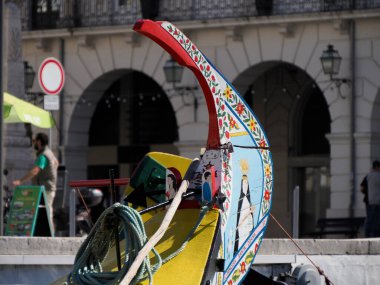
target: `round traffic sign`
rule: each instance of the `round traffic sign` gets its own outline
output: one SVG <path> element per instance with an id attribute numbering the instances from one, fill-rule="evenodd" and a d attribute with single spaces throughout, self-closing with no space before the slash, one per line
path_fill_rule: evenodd
<path id="1" fill-rule="evenodd" d="M 56 59 L 52 57 L 47 58 L 41 63 L 38 74 L 39 83 L 41 88 L 46 94 L 53 95 L 60 93 L 63 87 L 65 78 L 64 71 L 62 64 Z"/>

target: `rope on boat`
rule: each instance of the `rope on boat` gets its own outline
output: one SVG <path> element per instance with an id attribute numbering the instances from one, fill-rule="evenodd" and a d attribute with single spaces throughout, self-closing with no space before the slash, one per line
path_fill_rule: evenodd
<path id="1" fill-rule="evenodd" d="M 317 270 L 319 274 L 325 277 L 326 283 L 326 284 L 331 285 L 335 285 L 332 282 L 320 267 L 309 258 L 309 257 L 296 242 L 287 231 L 274 216 L 270 212 L 270 215 L 277 224 L 284 232 L 287 236 L 294 244 L 300 251 L 311 263 Z"/>
<path id="2" fill-rule="evenodd" d="M 183 251 L 192 236 L 199 226 L 203 218 L 209 209 L 209 205 L 206 205 L 201 208 L 197 222 L 188 234 L 180 248 L 163 260 L 153 246 L 163 237 L 177 209 L 183 194 L 188 187 L 189 181 L 189 176 L 191 176 L 199 163 L 193 161 L 174 199 L 159 228 L 149 241 L 147 237 L 142 219 L 139 212 L 130 207 L 117 203 L 105 210 L 99 218 L 90 232 L 88 236 L 79 249 L 75 259 L 73 271 L 69 274 L 67 280 L 64 284 L 93 285 L 129 284 L 133 285 L 145 279 L 149 278 L 149 284 L 151 285 L 153 274 L 160 268 L 162 264 L 167 262 Z M 125 243 L 125 251 L 121 270 L 110 272 L 103 272 L 102 263 L 105 259 L 111 247 L 115 245 L 115 230 L 122 236 Z M 150 250 L 155 255 L 156 263 L 151 266 L 149 255 Z M 132 270 L 135 266 L 137 270 Z"/>
<path id="3" fill-rule="evenodd" d="M 126 285 L 131 284 L 135 277 L 143 261 L 148 255 L 149 253 L 160 240 L 164 235 L 167 230 L 182 199 L 182 196 L 186 191 L 189 186 L 190 181 L 193 177 L 200 163 L 198 158 L 196 158 L 190 164 L 182 182 L 169 208 L 166 213 L 160 226 L 152 236 L 150 239 L 139 252 L 138 255 L 131 266 L 128 270 L 127 274 L 123 278 L 120 283 L 122 285 Z M 200 214 L 200 219 L 202 216 Z"/>
<path id="4" fill-rule="evenodd" d="M 116 203 L 104 211 L 81 246 L 76 256 L 73 270 L 69 275 L 66 284 L 70 284 L 87 285 L 92 284 L 96 285 L 113 284 L 118 284 L 124 278 L 138 254 L 147 242 L 147 238 L 142 220 L 140 215 L 137 211 L 130 207 Z M 208 205 L 201 208 L 199 217 L 196 223 L 190 232 L 189 232 L 180 248 L 163 260 L 154 247 L 152 250 L 156 258 L 156 263 L 151 266 L 149 255 L 147 255 L 130 283 L 135 284 L 149 277 L 151 285 L 153 275 L 162 265 L 176 256 L 185 249 L 188 242 L 199 226 L 203 218 L 209 209 Z M 114 244 L 115 230 L 107 224 L 110 220 L 115 218 L 115 215 L 120 219 L 120 227 L 124 235 L 125 253 L 121 271 L 108 272 L 104 272 L 101 264 L 107 256 L 109 250 Z"/>
<path id="5" fill-rule="evenodd" d="M 75 259 L 73 271 L 69 275 L 66 284 L 74 284 L 83 285 L 92 284 L 96 285 L 101 284 L 118 284 L 123 278 L 135 260 L 139 252 L 147 242 L 147 238 L 142 220 L 139 213 L 132 208 L 117 203 L 105 210 L 96 223 L 88 236 L 79 249 Z M 185 249 L 187 244 L 200 224 L 203 218 L 209 209 L 208 205 L 201 208 L 198 220 L 186 237 L 180 248 L 163 260 L 156 250 L 152 249 L 157 261 L 153 266 L 150 263 L 149 255 L 146 256 L 137 273 L 132 280 L 130 284 L 135 284 L 149 277 L 149 284 L 152 284 L 152 278 L 154 273 L 165 263 L 172 259 Z M 114 245 L 114 230 L 110 228 L 107 224 L 110 218 L 113 219 L 115 214 L 118 216 L 121 222 L 120 228 L 124 234 L 125 244 L 125 249 L 124 262 L 120 271 L 114 272 L 103 272 L 101 263 L 106 257 L 110 248 Z"/>
<path id="6" fill-rule="evenodd" d="M 131 207 L 116 203 L 104 211 L 81 246 L 76 256 L 73 270 L 68 277 L 67 284 L 74 284 L 83 285 L 92 284 L 96 285 L 109 284 L 117 284 L 125 274 L 137 255 L 140 249 L 145 245 L 147 238 L 143 222 L 139 213 Z M 102 263 L 106 257 L 110 248 L 114 245 L 115 229 L 117 228 L 121 229 L 121 233 L 124 234 L 125 252 L 123 265 L 121 271 L 111 272 L 103 272 Z M 155 249 L 151 249 L 156 257 L 157 263 L 151 266 L 149 257 L 146 257 L 142 265 L 139 269 L 131 285 L 136 283 L 140 280 L 147 278 L 151 279 L 153 274 L 158 270 L 162 263 L 161 258 Z M 118 228 L 112 225 L 112 221 L 115 217 L 119 219 L 120 224 Z"/>

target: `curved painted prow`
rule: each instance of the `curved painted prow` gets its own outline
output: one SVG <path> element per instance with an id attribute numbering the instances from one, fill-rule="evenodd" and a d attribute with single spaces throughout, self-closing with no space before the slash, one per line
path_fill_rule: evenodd
<path id="1" fill-rule="evenodd" d="M 205 192 L 210 184 L 216 194 L 216 203 L 220 212 L 220 224 L 221 238 L 220 245 L 217 249 L 217 259 L 223 261 L 223 272 L 214 272 L 211 284 L 235 285 L 241 283 L 256 255 L 268 223 L 272 198 L 273 182 L 273 166 L 268 141 L 262 128 L 256 117 L 248 105 L 233 87 L 192 42 L 177 28 L 169 22 L 154 22 L 150 20 L 140 20 L 134 25 L 134 30 L 152 39 L 166 50 L 178 63 L 191 69 L 195 75 L 203 91 L 208 108 L 209 118 L 209 131 L 206 151 L 203 156 L 200 165 L 192 182 L 191 188 L 201 187 Z M 207 186 L 205 172 L 210 172 L 213 179 Z"/>
<path id="2" fill-rule="evenodd" d="M 179 30 L 168 22 L 153 21 L 143 19 L 145 20 L 139 20 L 134 26 L 134 30 L 150 38 L 167 51 L 179 64 L 187 67 L 192 70 L 194 74 L 197 78 L 203 91 L 207 104 L 209 116 L 209 131 L 207 145 L 208 149 L 217 149 L 221 144 L 218 133 L 216 109 L 212 92 L 212 86 L 210 89 L 210 84 L 205 77 L 202 70 L 199 67 L 195 61 L 184 47 L 188 42 L 188 48 L 196 52 L 200 52 L 190 40 Z M 173 35 L 177 35 L 183 38 L 183 43 L 174 38 L 170 32 L 172 28 Z M 200 62 L 205 57 L 201 54 L 196 58 Z M 205 65 L 205 70 L 208 68 Z"/>

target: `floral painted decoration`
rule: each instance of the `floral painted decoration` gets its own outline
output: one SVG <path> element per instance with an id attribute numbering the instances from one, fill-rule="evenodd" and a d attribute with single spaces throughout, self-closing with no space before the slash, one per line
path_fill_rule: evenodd
<path id="1" fill-rule="evenodd" d="M 245 125 L 256 146 L 260 148 L 259 152 L 262 160 L 264 171 L 263 192 L 261 200 L 261 209 L 259 214 L 258 221 L 267 222 L 267 216 L 270 209 L 272 195 L 273 183 L 272 175 L 273 169 L 270 151 L 268 142 L 262 129 L 256 118 L 240 96 L 222 77 L 212 66 L 207 59 L 193 43 L 179 30 L 173 24 L 166 22 L 162 22 L 161 26 L 176 39 L 192 59 L 206 80 L 209 89 L 213 97 L 216 110 L 220 144 L 223 145 L 230 141 L 231 133 L 242 129 L 241 122 Z M 222 231 L 230 214 L 230 209 L 232 186 L 232 154 L 224 149 L 221 153 L 222 164 L 221 169 L 221 191 L 226 197 L 222 214 Z M 242 260 L 234 270 L 226 283 L 230 285 L 239 283 L 249 266 L 253 260 L 261 241 L 261 237 L 256 240 L 254 250 L 249 248 L 244 255 Z M 237 114 L 232 113 L 231 110 Z"/>

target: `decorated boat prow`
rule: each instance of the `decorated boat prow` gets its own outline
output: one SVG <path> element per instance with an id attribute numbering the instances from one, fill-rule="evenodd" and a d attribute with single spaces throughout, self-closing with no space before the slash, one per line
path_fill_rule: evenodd
<path id="1" fill-rule="evenodd" d="M 117 205 L 103 214 L 78 253 L 73 271 L 65 281 L 70 284 L 95 284 L 95 280 L 101 279 L 102 284 L 223 284 L 241 284 L 256 256 L 264 235 L 268 223 L 273 191 L 272 162 L 269 143 L 259 122 L 250 108 L 236 90 L 214 66 L 189 38 L 170 22 L 162 21 L 140 20 L 134 25 L 134 30 L 150 38 L 165 49 L 178 63 L 190 69 L 198 80 L 203 92 L 209 115 L 209 131 L 204 153 L 197 159 L 192 162 L 188 159 L 161 153 L 151 153 L 144 157 L 132 176 L 127 191 L 124 205 Z M 106 236 L 107 223 L 112 215 L 118 223 L 116 227 L 117 238 L 114 240 L 115 230 L 108 234 L 110 241 L 97 250 L 94 244 L 99 245 L 99 239 Z M 120 238 L 121 254 L 119 258 L 114 247 Z M 137 228 L 142 231 L 138 236 L 132 233 Z M 138 210 L 143 208 L 143 214 L 139 214 Z M 147 253 L 151 248 L 153 253 Z"/>
<path id="2" fill-rule="evenodd" d="M 204 177 L 202 184 L 199 179 L 193 181 L 193 188 L 201 185 L 204 192 L 208 190 L 206 178 L 211 176 L 215 183 L 211 183 L 216 203 L 220 211 L 221 227 L 221 239 L 216 262 L 222 265 L 224 271 L 215 273 L 214 284 L 239 284 L 248 271 L 250 265 L 253 261 L 262 240 L 268 221 L 273 189 L 272 168 L 272 161 L 268 141 L 262 128 L 253 112 L 236 90 L 196 46 L 179 29 L 169 22 L 155 22 L 148 20 L 141 20 L 135 24 L 134 30 L 150 38 L 163 47 L 178 63 L 191 69 L 198 80 L 206 100 L 209 114 L 209 131 L 206 151 L 202 158 L 196 177 Z"/>

